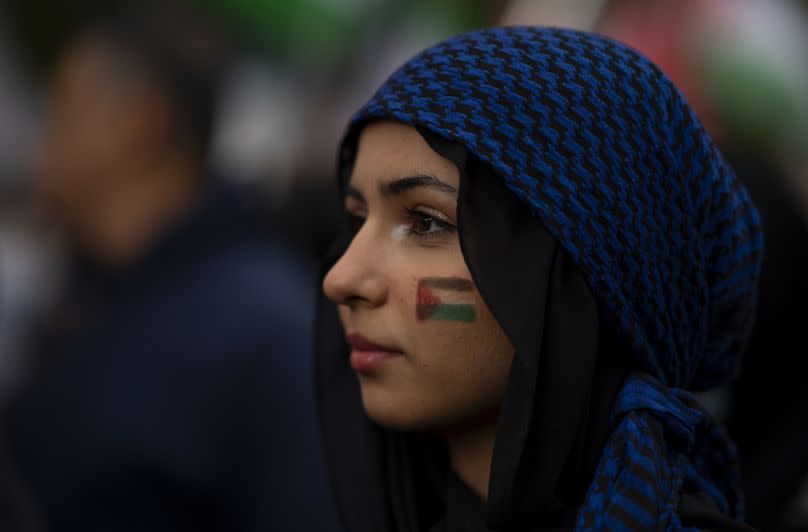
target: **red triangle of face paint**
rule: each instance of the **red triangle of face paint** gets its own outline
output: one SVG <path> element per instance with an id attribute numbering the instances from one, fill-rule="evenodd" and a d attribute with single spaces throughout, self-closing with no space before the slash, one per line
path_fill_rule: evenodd
<path id="1" fill-rule="evenodd" d="M 417 298 L 416 313 L 419 320 L 429 319 L 439 304 L 440 305 L 441 301 L 428 287 L 419 282 L 417 290 Z"/>
<path id="2" fill-rule="evenodd" d="M 421 306 L 430 307 L 435 307 L 442 303 L 441 301 L 429 288 L 422 284 L 419 284 L 417 292 L 417 304 Z"/>

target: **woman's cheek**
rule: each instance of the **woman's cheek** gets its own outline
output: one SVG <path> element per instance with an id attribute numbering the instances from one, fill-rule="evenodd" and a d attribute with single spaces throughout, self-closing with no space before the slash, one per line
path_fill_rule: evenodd
<path id="1" fill-rule="evenodd" d="M 470 277 L 459 275 L 438 276 L 430 275 L 413 279 L 407 321 L 412 325 L 414 353 L 413 362 L 424 371 L 424 382 L 433 381 L 431 386 L 441 388 L 452 387 L 462 383 L 464 375 L 473 369 L 475 352 L 479 347 L 476 340 L 484 336 L 480 330 L 479 296 Z"/>
<path id="2" fill-rule="evenodd" d="M 481 390 L 494 390 L 500 388 L 507 378 L 515 349 L 508 338 L 474 288 L 470 290 L 457 278 L 443 278 L 438 281 L 429 280 L 419 285 L 441 286 L 436 290 L 440 296 L 444 289 L 460 289 L 437 302 L 422 293 L 417 299 L 415 318 L 425 331 L 423 345 L 427 347 L 423 354 L 430 360 L 426 361 L 440 377 L 472 390 L 477 386 Z"/>

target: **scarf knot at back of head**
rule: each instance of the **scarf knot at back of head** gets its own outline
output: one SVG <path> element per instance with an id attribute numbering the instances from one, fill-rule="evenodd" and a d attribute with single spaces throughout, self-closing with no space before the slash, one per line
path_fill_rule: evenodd
<path id="1" fill-rule="evenodd" d="M 606 527 L 632 521 L 664 528 L 677 528 L 676 499 L 683 485 L 701 487 L 726 514 L 739 517 L 742 511 L 737 492 L 731 444 L 708 425 L 707 418 L 688 393 L 721 385 L 734 375 L 753 317 L 762 242 L 758 213 L 678 90 L 656 66 L 629 47 L 599 36 L 567 30 L 513 27 L 487 29 L 451 38 L 419 54 L 394 73 L 352 120 L 351 131 L 378 117 L 423 127 L 459 144 L 488 165 L 533 212 L 578 265 L 598 303 L 603 325 L 615 330 L 640 373 L 628 380 L 615 405 L 612 433 L 589 494 L 579 513 L 579 527 Z"/>

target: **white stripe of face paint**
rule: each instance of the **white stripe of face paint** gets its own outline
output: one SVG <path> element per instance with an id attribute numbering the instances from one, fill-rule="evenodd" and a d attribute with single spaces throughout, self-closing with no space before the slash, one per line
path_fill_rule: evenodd
<path id="1" fill-rule="evenodd" d="M 407 238 L 409 234 L 409 227 L 405 224 L 395 226 L 392 230 L 391 233 L 393 239 L 398 241 L 403 240 Z"/>

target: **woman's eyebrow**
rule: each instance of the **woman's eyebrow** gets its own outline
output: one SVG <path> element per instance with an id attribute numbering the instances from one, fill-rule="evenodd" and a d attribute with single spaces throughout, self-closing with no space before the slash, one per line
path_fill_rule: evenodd
<path id="1" fill-rule="evenodd" d="M 423 174 L 400 178 L 379 185 L 379 191 L 381 196 L 386 197 L 391 197 L 400 195 L 409 190 L 414 188 L 425 187 L 432 188 L 444 193 L 457 196 L 458 192 L 456 188 L 442 181 L 433 175 Z"/>

